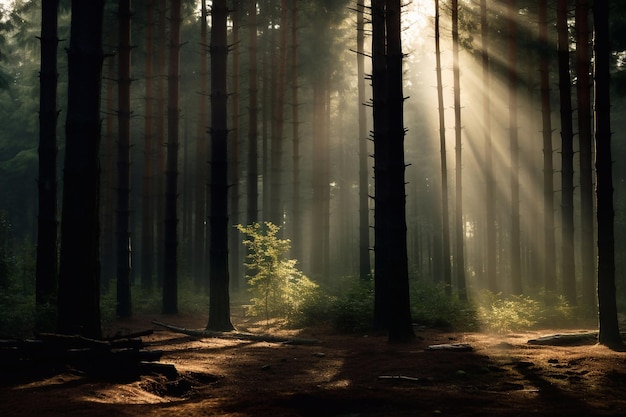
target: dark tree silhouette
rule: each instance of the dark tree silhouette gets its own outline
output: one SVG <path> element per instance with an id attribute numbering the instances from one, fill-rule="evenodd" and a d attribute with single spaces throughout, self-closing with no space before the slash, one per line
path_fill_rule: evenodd
<path id="1" fill-rule="evenodd" d="M 57 174 L 56 170 L 57 160 L 57 144 L 56 131 L 58 114 L 57 109 L 57 54 L 58 0 L 42 0 L 41 45 L 40 100 L 39 120 L 40 124 L 39 137 L 39 178 L 38 182 L 39 198 L 38 231 L 36 275 L 36 303 L 38 310 L 38 319 L 37 328 L 41 328 L 46 310 L 55 303 L 54 297 L 57 287 Z"/>
<path id="2" fill-rule="evenodd" d="M 521 249 L 520 216 L 519 151 L 519 144 L 517 96 L 517 85 L 518 81 L 517 66 L 517 20 L 518 16 L 516 0 L 509 0 L 507 17 L 508 21 L 508 75 L 509 111 L 509 123 L 510 157 L 511 162 L 510 177 L 511 199 L 510 197 L 511 220 L 510 251 L 510 268 L 512 293 L 518 295 L 523 293 L 521 270 Z"/>
<path id="3" fill-rule="evenodd" d="M 485 218 L 486 232 L 486 270 L 487 288 L 494 293 L 498 291 L 497 268 L 496 231 L 496 190 L 495 175 L 493 165 L 493 147 L 491 129 L 490 68 L 489 51 L 489 33 L 487 0 L 480 0 L 481 38 L 481 58 L 483 90 L 483 124 L 485 143 L 485 158 L 484 171 L 486 190 L 485 196 L 486 214 Z"/>
<path id="4" fill-rule="evenodd" d="M 227 174 L 228 170 L 227 157 L 227 141 L 228 137 L 227 114 L 227 56 L 228 52 L 227 31 L 228 6 L 226 0 L 214 0 L 211 11 L 211 42 L 210 46 L 211 62 L 211 120 L 210 205 L 209 215 L 210 231 L 210 279 L 209 317 L 207 325 L 207 330 L 232 330 L 233 326 L 230 320 L 230 309 L 228 255 L 228 189 Z"/>
<path id="5" fill-rule="evenodd" d="M 240 160 L 240 131 L 239 127 L 240 111 L 240 70 L 241 70 L 239 53 L 241 17 L 241 1 L 234 1 L 234 5 L 231 15 L 232 28 L 231 30 L 232 36 L 231 57 L 232 79 L 231 83 L 232 89 L 232 109 L 231 120 L 232 126 L 231 130 L 229 167 L 229 201 L 230 224 L 229 233 L 230 285 L 233 291 L 238 291 L 240 287 L 240 265 L 242 261 L 240 256 L 241 234 L 235 227 L 240 223 L 239 206 L 240 190 L 239 186 L 240 178 L 239 172 Z"/>
<path id="6" fill-rule="evenodd" d="M 208 23 L 208 13 L 206 0 L 202 0 L 201 7 L 200 30 L 200 67 L 199 71 L 200 81 L 200 92 L 198 110 L 198 116 L 197 135 L 194 200 L 195 204 L 195 217 L 193 229 L 193 240 L 194 240 L 192 257 L 193 267 L 193 277 L 196 288 L 207 290 L 208 286 L 206 262 L 205 262 L 207 231 L 205 224 L 207 204 L 207 158 L 208 144 L 206 132 L 207 128 L 207 105 L 208 85 L 208 37 L 207 33 Z"/>
<path id="7" fill-rule="evenodd" d="M 558 73 L 559 79 L 561 135 L 562 143 L 561 151 L 562 163 L 561 181 L 562 243 L 562 269 L 563 291 L 569 303 L 576 305 L 576 291 L 574 253 L 574 217 L 573 196 L 574 192 L 573 175 L 573 160 L 574 156 L 571 87 L 569 56 L 568 7 L 568 0 L 557 0 L 557 18 L 556 23 L 558 39 Z"/>
<path id="8" fill-rule="evenodd" d="M 576 52 L 577 100 L 580 172 L 581 222 L 581 266 L 582 278 L 581 285 L 583 306 L 590 311 L 594 310 L 596 305 L 595 300 L 596 291 L 595 284 L 595 257 L 593 208 L 593 183 L 592 162 L 593 156 L 592 143 L 591 105 L 590 86 L 591 82 L 590 75 L 589 33 L 589 4 L 587 0 L 577 0 L 575 12 L 576 30 Z"/>
<path id="9" fill-rule="evenodd" d="M 68 99 L 66 127 L 66 150 L 64 171 L 58 304 L 58 329 L 60 333 L 81 335 L 94 338 L 101 338 L 99 299 L 99 209 L 99 163 L 101 74 L 103 58 L 102 43 L 102 32 L 104 0 L 96 0 L 89 2 L 73 1 L 71 7 L 71 20 L 70 43 L 68 51 Z"/>
<path id="10" fill-rule="evenodd" d="M 130 228 L 131 160 L 130 125 L 131 113 L 130 102 L 131 70 L 131 0 L 119 0 L 118 5 L 118 87 L 118 102 L 117 175 L 116 234 L 117 271 L 116 276 L 117 297 L 116 314 L 121 317 L 128 317 L 132 315 L 130 286 L 131 276 L 131 232 Z"/>
<path id="11" fill-rule="evenodd" d="M 146 20 L 146 45 L 145 80 L 144 159 L 142 196 L 141 239 L 141 286 L 148 291 L 152 291 L 153 287 L 154 259 L 154 211 L 153 206 L 154 198 L 153 194 L 154 146 L 154 137 L 153 133 L 154 115 L 153 107 L 154 93 L 153 70 L 154 38 L 154 0 L 145 0 Z"/>
<path id="12" fill-rule="evenodd" d="M 299 96 L 298 92 L 299 88 L 298 81 L 298 38 L 297 34 L 298 14 L 297 0 L 292 0 L 290 4 L 291 18 L 291 60 L 290 64 L 291 70 L 291 83 L 292 135 L 292 215 L 291 227 L 292 245 L 291 253 L 293 259 L 302 259 L 303 254 L 302 229 L 301 197 L 300 186 L 300 141 Z"/>
<path id="13" fill-rule="evenodd" d="M 453 63 L 453 67 L 455 130 L 455 163 L 456 167 L 455 178 L 455 192 L 456 196 L 455 203 L 455 256 L 456 278 L 458 289 L 459 297 L 463 300 L 467 298 L 466 288 L 464 244 L 463 198 L 462 155 L 462 136 L 461 113 L 460 90 L 459 43 L 459 21 L 458 10 L 459 12 L 458 0 L 452 0 L 451 4 L 452 16 Z"/>
<path id="14" fill-rule="evenodd" d="M 402 63 L 403 59 L 401 36 L 401 5 L 399 0 L 372 0 L 372 49 L 373 69 L 372 80 L 373 88 L 375 180 L 376 187 L 375 202 L 375 234 L 375 324 L 389 331 L 389 342 L 406 342 L 414 337 L 411 321 L 409 296 L 406 215 L 404 145 L 405 131 L 403 117 Z"/>
<path id="15" fill-rule="evenodd" d="M 179 116 L 180 46 L 181 0 L 171 0 L 170 5 L 169 61 L 168 76 L 168 100 L 167 113 L 168 117 L 167 154 L 165 198 L 164 219 L 164 251 L 163 300 L 163 312 L 167 314 L 175 314 L 178 310 L 177 300 L 178 288 L 178 258 L 177 253 L 178 241 L 177 236 L 178 222 L 177 213 L 178 185 Z"/>
<path id="16" fill-rule="evenodd" d="M 259 174 L 258 169 L 258 80 L 257 21 L 257 0 L 251 0 L 249 3 L 248 18 L 248 48 L 249 52 L 248 81 L 249 96 L 248 123 L 247 187 L 247 223 L 252 224 L 258 221 L 258 178 Z"/>
<path id="17" fill-rule="evenodd" d="M 370 247 L 369 208 L 369 179 L 368 160 L 369 156 L 367 148 L 367 124 L 365 104 L 365 89 L 364 50 L 365 27 L 364 8 L 365 10 L 364 0 L 357 0 L 357 72 L 358 82 L 357 86 L 358 90 L 358 120 L 359 168 L 359 275 L 362 280 L 368 280 L 371 276 Z"/>
<path id="18" fill-rule="evenodd" d="M 554 223 L 554 183 L 553 162 L 552 127 L 550 93 L 550 75 L 549 58 L 551 49 L 548 40 L 548 9 L 547 0 L 541 0 L 539 4 L 538 22 L 539 30 L 538 39 L 540 47 L 539 66 L 542 124 L 543 158 L 543 213 L 544 243 L 544 288 L 547 293 L 554 292 L 556 288 L 556 249 Z"/>
<path id="19" fill-rule="evenodd" d="M 443 94 L 443 87 L 441 61 L 441 56 L 440 11 L 439 0 L 435 0 L 435 51 L 438 104 L 439 126 L 440 157 L 441 179 L 442 246 L 443 268 L 443 282 L 445 286 L 445 290 L 448 295 L 452 295 L 452 283 L 450 235 L 449 210 L 448 179 L 447 158 L 445 124 L 445 112 Z"/>
<path id="20" fill-rule="evenodd" d="M 594 46 L 595 54 L 595 67 L 594 71 L 595 87 L 595 129 L 596 159 L 595 163 L 596 177 L 598 240 L 598 295 L 599 317 L 599 343 L 609 346 L 617 346 L 622 344 L 618 323 L 615 286 L 615 246 L 613 192 L 611 141 L 610 94 L 610 61 L 611 53 L 609 33 L 609 2 L 595 1 L 592 7 L 593 12 L 595 40 Z"/>

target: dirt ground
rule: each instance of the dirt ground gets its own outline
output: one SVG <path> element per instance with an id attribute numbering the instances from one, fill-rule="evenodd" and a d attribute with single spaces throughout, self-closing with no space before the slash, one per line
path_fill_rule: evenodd
<path id="1" fill-rule="evenodd" d="M 229 417 L 252 416 L 350 416 L 609 416 L 626 415 L 626 355 L 595 344 L 563 347 L 530 345 L 526 342 L 541 335 L 565 331 L 556 329 L 501 335 L 490 335 L 475 333 L 453 333 L 432 329 L 416 328 L 417 339 L 409 344 L 389 345 L 383 335 L 341 335 L 323 327 L 296 331 L 268 329 L 284 336 L 319 339 L 318 345 L 298 345 L 212 338 L 194 338 L 161 329 L 150 323 L 154 319 L 190 328 L 202 328 L 207 318 L 186 316 L 172 317 L 153 316 L 115 323 L 118 331 L 129 332 L 154 328 L 154 334 L 143 338 L 149 349 L 164 350 L 161 362 L 175 364 L 180 376 L 170 380 L 163 376 L 149 374 L 135 381 L 98 381 L 72 371 L 39 380 L 0 385 L 0 416 L 10 417 L 83 416 L 95 417 L 128 416 L 224 416 Z M 468 344 L 474 349 L 465 352 L 427 350 L 429 344 L 460 343 Z M 239 330 L 264 332 L 269 328 L 242 318 L 232 320 Z"/>

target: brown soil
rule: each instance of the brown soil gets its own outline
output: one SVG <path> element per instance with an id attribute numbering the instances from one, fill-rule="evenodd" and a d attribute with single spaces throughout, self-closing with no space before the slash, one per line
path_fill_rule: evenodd
<path id="1" fill-rule="evenodd" d="M 173 381 L 159 375 L 143 376 L 138 380 L 122 382 L 97 380 L 69 371 L 55 376 L 0 385 L 0 416 L 87 416 L 91 417 L 130 416 L 276 416 L 529 416 L 595 416 L 626 415 L 626 354 L 597 345 L 557 347 L 528 345 L 527 340 L 560 330 L 549 330 L 501 335 L 470 333 L 454 333 L 430 329 L 416 329 L 417 339 L 409 344 L 388 344 L 384 336 L 337 334 L 329 329 L 319 328 L 292 331 L 269 329 L 272 333 L 321 340 L 319 345 L 295 345 L 214 338 L 198 339 L 156 328 L 154 334 L 143 339 L 151 348 L 165 351 L 161 362 L 175 364 L 181 376 Z M 206 320 L 202 317 L 160 317 L 156 316 L 115 323 L 119 330 L 127 332 L 152 328 L 151 320 L 155 319 L 191 328 L 202 328 Z M 474 349 L 468 352 L 426 350 L 430 344 L 467 343 Z M 266 332 L 267 327 L 242 319 L 235 322 L 239 330 Z"/>

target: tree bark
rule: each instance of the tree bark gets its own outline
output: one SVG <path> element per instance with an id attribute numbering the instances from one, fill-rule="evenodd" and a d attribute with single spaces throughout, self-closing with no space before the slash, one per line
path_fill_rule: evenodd
<path id="1" fill-rule="evenodd" d="M 273 100 L 273 121 L 271 142 L 270 195 L 270 207 L 269 220 L 276 225 L 282 226 L 283 222 L 283 211 L 284 209 L 282 187 L 283 154 L 284 130 L 284 116 L 286 81 L 287 49 L 288 15 L 287 4 L 287 0 L 281 0 L 280 11 L 280 21 L 278 54 L 278 58 L 276 72 L 276 79 L 275 100 Z"/>
<path id="2" fill-rule="evenodd" d="M 118 107 L 117 173 L 116 228 L 117 279 L 116 284 L 117 293 L 116 314 L 120 317 L 128 317 L 132 316 L 130 283 L 131 273 L 131 240 L 130 219 L 131 165 L 130 123 L 131 111 L 130 107 L 131 65 L 131 0 L 119 0 L 118 7 Z"/>
<path id="3" fill-rule="evenodd" d="M 257 8 L 257 0 L 251 0 L 249 4 L 248 39 L 249 37 L 249 63 L 248 72 L 249 94 L 248 150 L 247 167 L 247 224 L 250 225 L 258 221 L 258 197 L 259 192 L 258 187 L 258 178 L 259 174 L 258 169 L 258 75 Z"/>
<path id="4" fill-rule="evenodd" d="M 573 196 L 574 191 L 573 176 L 573 160 L 574 156 L 573 143 L 573 132 L 569 54 L 568 11 L 568 0 L 557 0 L 557 19 L 556 23 L 558 39 L 558 66 L 560 101 L 561 135 L 562 143 L 562 182 L 561 186 L 562 192 L 561 208 L 562 216 L 562 269 L 563 293 L 571 305 L 576 305 L 576 288 L 574 254 L 574 219 Z"/>
<path id="5" fill-rule="evenodd" d="M 100 316 L 99 259 L 99 163 L 101 75 L 103 58 L 102 43 L 102 29 L 104 0 L 95 0 L 91 2 L 72 2 L 71 32 L 68 53 L 68 101 L 66 127 L 66 152 L 64 170 L 64 177 L 58 305 L 59 309 L 58 329 L 65 334 L 77 334 L 93 338 L 101 338 Z"/>
<path id="6" fill-rule="evenodd" d="M 228 331 L 234 329 L 230 319 L 229 277 L 228 260 L 228 190 L 227 175 L 228 171 L 227 156 L 227 141 L 228 137 L 227 114 L 227 55 L 228 51 L 227 32 L 228 4 L 226 0 L 213 0 L 211 16 L 211 43 L 210 47 L 211 61 L 211 125 L 210 132 L 211 136 L 210 215 L 209 221 L 210 225 L 210 279 L 209 318 L 206 330 Z"/>
<path id="7" fill-rule="evenodd" d="M 455 266 L 458 295 L 461 300 L 466 300 L 467 296 L 465 276 L 464 235 L 462 173 L 462 131 L 461 118 L 460 85 L 459 48 L 459 37 L 458 0 L 452 0 L 451 6 L 452 12 L 453 66 L 455 130 L 455 163 L 456 167 L 455 178 L 455 192 L 456 196 L 455 203 Z"/>
<path id="8" fill-rule="evenodd" d="M 437 90 L 438 100 L 439 128 L 441 176 L 441 195 L 442 237 L 443 278 L 446 294 L 452 295 L 452 282 L 450 236 L 449 209 L 448 178 L 445 121 L 445 112 L 443 94 L 443 87 L 441 61 L 440 32 L 440 11 L 439 0 L 435 0 L 435 35 Z"/>
<path id="9" fill-rule="evenodd" d="M 510 150 L 510 180 L 511 198 L 510 205 L 511 213 L 510 260 L 511 290 L 513 294 L 518 295 L 523 293 L 521 270 L 521 247 L 520 216 L 519 151 L 519 143 L 517 97 L 517 84 L 518 80 L 517 69 L 517 6 L 515 0 L 509 0 L 508 9 L 508 82 L 509 104 L 509 128 Z"/>
<path id="10" fill-rule="evenodd" d="M 610 95 L 610 57 L 611 53 L 609 33 L 609 2 L 593 1 L 595 65 L 594 71 L 595 87 L 595 127 L 596 161 L 595 160 L 598 234 L 598 273 L 599 343 L 609 346 L 617 346 L 622 344 L 618 323 L 615 289 L 615 246 L 614 221 L 611 138 Z"/>
<path id="11" fill-rule="evenodd" d="M 594 311 L 596 306 L 595 297 L 596 290 L 595 285 L 595 258 L 593 207 L 592 138 L 591 107 L 590 86 L 591 88 L 590 71 L 589 36 L 589 4 L 587 0 L 576 0 L 576 22 L 577 101 L 578 121 L 580 174 L 581 218 L 581 268 L 582 278 L 581 285 L 583 306 L 590 311 Z"/>
<path id="12" fill-rule="evenodd" d="M 298 42 L 297 31 L 298 13 L 297 0 L 291 0 L 291 61 L 290 65 L 291 69 L 292 129 L 292 205 L 291 233 L 292 241 L 292 257 L 297 260 L 302 260 L 303 252 L 302 215 L 300 205 L 301 194 L 300 191 L 300 137 L 299 126 L 300 122 L 299 118 L 298 71 Z"/>
<path id="13" fill-rule="evenodd" d="M 39 202 L 36 275 L 36 284 L 37 328 L 45 327 L 45 316 L 50 307 L 56 304 L 54 297 L 57 287 L 57 169 L 57 144 L 56 131 L 58 114 L 57 109 L 57 47 L 58 43 L 57 30 L 57 22 L 58 0 L 42 0 L 41 45 L 40 98 L 39 123 L 39 177 L 38 182 Z"/>
<path id="14" fill-rule="evenodd" d="M 374 323 L 377 328 L 388 330 L 389 342 L 406 342 L 412 339 L 414 335 L 411 323 L 408 278 L 404 146 L 403 97 L 402 80 L 401 7 L 399 0 L 372 0 L 372 59 L 373 71 L 372 76 L 374 115 L 375 201 L 375 300 Z"/>
<path id="15" fill-rule="evenodd" d="M 176 314 L 178 310 L 177 300 L 178 296 L 178 261 L 177 251 L 178 245 L 177 232 L 178 226 L 177 210 L 178 188 L 178 161 L 179 139 L 179 118 L 180 42 L 181 0 L 171 0 L 170 5 L 169 65 L 168 74 L 168 101 L 167 112 L 168 116 L 167 159 L 165 176 L 166 180 L 164 218 L 164 245 L 163 314 Z"/>
<path id="16" fill-rule="evenodd" d="M 388 260 L 390 264 L 389 275 L 384 278 L 390 280 L 390 300 L 393 300 L 390 306 L 390 320 L 388 324 L 390 342 L 407 342 L 415 337 L 412 326 L 410 309 L 407 244 L 405 175 L 404 146 L 405 130 L 403 116 L 404 111 L 403 78 L 403 56 L 401 38 L 401 0 L 387 0 L 386 20 L 387 42 L 387 69 L 389 100 L 388 112 L 390 125 L 388 141 L 389 155 L 389 210 L 389 225 L 388 236 L 393 239 L 387 242 L 390 248 Z"/>
<path id="17" fill-rule="evenodd" d="M 207 121 L 208 71 L 208 37 L 207 33 L 208 21 L 207 0 L 202 0 L 201 7 L 200 32 L 200 67 L 199 71 L 200 81 L 200 94 L 198 108 L 198 117 L 196 151 L 196 159 L 194 204 L 193 249 L 192 255 L 193 269 L 193 280 L 196 288 L 208 291 L 207 271 L 205 259 L 207 234 L 206 221 L 207 197 L 207 164 L 208 160 Z"/>
<path id="18" fill-rule="evenodd" d="M 232 123 L 231 131 L 232 135 L 230 142 L 231 144 L 229 170 L 230 185 L 229 189 L 230 197 L 230 205 L 229 211 L 230 215 L 229 244 L 230 251 L 229 255 L 230 263 L 230 285 L 233 291 L 238 291 L 241 285 L 240 268 L 241 261 L 240 256 L 240 232 L 235 228 L 239 222 L 239 180 L 240 136 L 239 132 L 240 104 L 240 70 L 239 47 L 240 37 L 239 33 L 240 29 L 240 10 L 241 5 L 240 1 L 235 1 L 234 7 L 231 13 L 232 31 L 233 40 L 231 49 L 232 53 L 232 113 L 231 117 Z"/>
<path id="19" fill-rule="evenodd" d="M 543 203 L 544 247 L 544 288 L 547 294 L 556 291 L 556 250 L 554 216 L 554 179 L 552 133 L 550 89 L 549 58 L 551 49 L 549 46 L 547 24 L 548 20 L 547 15 L 548 8 L 546 0 L 541 0 L 539 6 L 539 34 L 538 38 L 541 49 L 539 66 L 540 78 L 542 124 L 543 152 Z"/>
<path id="20" fill-rule="evenodd" d="M 365 10 L 364 0 L 359 0 L 357 3 L 357 40 L 358 114 L 359 174 L 359 276 L 361 280 L 370 280 L 372 272 L 371 270 L 370 253 L 369 202 L 370 196 L 369 189 L 368 160 L 369 156 L 367 148 L 367 124 L 365 104 L 366 100 L 365 95 L 364 45 L 365 31 L 364 8 Z"/>
<path id="21" fill-rule="evenodd" d="M 153 148 L 153 126 L 154 122 L 153 105 L 154 96 L 153 89 L 153 62 L 152 57 L 154 53 L 154 16 L 154 0 L 145 0 L 146 16 L 146 51 L 145 74 L 145 109 L 144 132 L 144 162 L 142 203 L 141 270 L 141 287 L 149 292 L 153 290 L 154 254 L 154 238 L 153 231 L 154 227 L 153 192 L 153 163 L 154 159 Z"/>
<path id="22" fill-rule="evenodd" d="M 489 55 L 489 34 L 487 0 L 481 0 L 480 4 L 481 12 L 481 40 L 482 46 L 481 53 L 483 100 L 483 125 L 485 141 L 485 168 L 486 202 L 486 274 L 487 288 L 494 293 L 498 291 L 497 268 L 496 231 L 496 191 L 495 176 L 493 166 L 493 147 L 491 129 L 490 70 Z"/>

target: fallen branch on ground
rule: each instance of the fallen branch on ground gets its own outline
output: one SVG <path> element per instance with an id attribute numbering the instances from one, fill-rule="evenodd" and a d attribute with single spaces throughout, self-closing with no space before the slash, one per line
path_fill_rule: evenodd
<path id="1" fill-rule="evenodd" d="M 318 339 L 294 338 L 288 338 L 267 334 L 259 334 L 246 332 L 232 331 L 217 331 L 190 329 L 168 324 L 156 320 L 151 322 L 156 325 L 177 333 L 179 333 L 198 338 L 217 338 L 243 340 L 273 343 L 293 344 L 302 345 L 313 345 L 321 343 Z"/>

